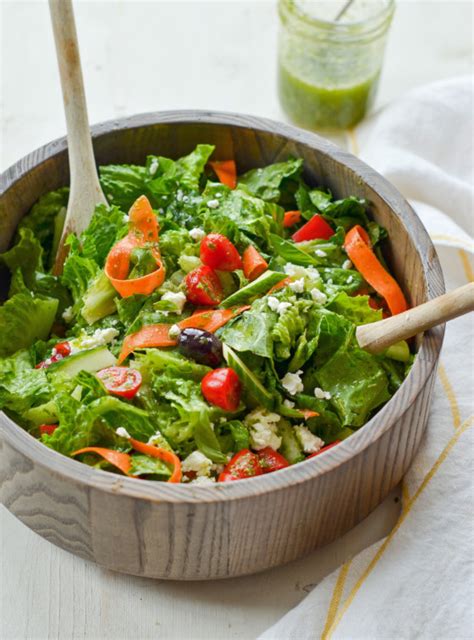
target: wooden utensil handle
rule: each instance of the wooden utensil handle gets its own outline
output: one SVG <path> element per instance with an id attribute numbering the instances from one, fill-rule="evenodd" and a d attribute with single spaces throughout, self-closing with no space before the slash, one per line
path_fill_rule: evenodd
<path id="1" fill-rule="evenodd" d="M 56 46 L 67 123 L 70 169 L 72 181 L 71 190 L 76 187 L 74 180 L 80 182 L 89 180 L 92 172 L 92 179 L 98 181 L 89 127 L 87 109 L 74 16 L 71 0 L 49 0 L 50 11 Z"/>
<path id="2" fill-rule="evenodd" d="M 474 283 L 470 283 L 402 313 L 380 321 L 369 324 L 359 326 L 356 331 L 356 337 L 359 344 L 362 348 L 372 353 L 379 353 L 399 341 L 409 338 L 434 326 L 474 310 Z"/>

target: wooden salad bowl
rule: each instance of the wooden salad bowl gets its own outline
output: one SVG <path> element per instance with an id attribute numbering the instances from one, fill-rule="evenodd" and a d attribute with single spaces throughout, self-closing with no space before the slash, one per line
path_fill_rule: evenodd
<path id="1" fill-rule="evenodd" d="M 197 580 L 232 577 L 260 571 L 295 559 L 339 537 L 366 517 L 402 478 L 413 460 L 426 426 L 444 328 L 440 325 L 414 340 L 418 353 L 410 374 L 393 398 L 360 431 L 320 456 L 280 471 L 251 479 L 208 486 L 178 485 L 129 478 L 98 470 L 50 450 L 0 412 L 0 498 L 7 508 L 31 529 L 58 546 L 114 571 L 162 579 Z M 363 162 L 318 136 L 287 125 L 250 116 L 200 111 L 174 111 L 141 115 L 105 123 L 92 128 L 97 163 L 143 163 L 148 153 L 176 157 L 189 153 L 198 143 L 214 143 L 218 159 L 236 159 L 239 173 L 296 155 L 304 159 L 307 182 L 328 187 L 337 198 L 353 195 L 369 199 L 374 219 L 387 229 L 386 258 L 412 306 L 444 293 L 443 277 L 435 250 L 419 218 L 395 188 Z M 63 137 L 37 150 L 3 173 L 0 194 L 0 251 L 6 249 L 21 218 L 42 194 L 68 184 L 67 142 Z"/>

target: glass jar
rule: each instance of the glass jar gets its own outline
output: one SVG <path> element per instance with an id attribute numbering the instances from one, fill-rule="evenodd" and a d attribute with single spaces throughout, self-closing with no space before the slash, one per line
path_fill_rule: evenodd
<path id="1" fill-rule="evenodd" d="M 330 2 L 295 0 L 279 0 L 280 29 L 279 40 L 279 62 L 278 84 L 280 102 L 287 115 L 298 125 L 309 129 L 328 130 L 350 128 L 362 119 L 374 100 L 381 70 L 387 34 L 394 11 L 394 0 L 355 0 L 347 2 Z"/>

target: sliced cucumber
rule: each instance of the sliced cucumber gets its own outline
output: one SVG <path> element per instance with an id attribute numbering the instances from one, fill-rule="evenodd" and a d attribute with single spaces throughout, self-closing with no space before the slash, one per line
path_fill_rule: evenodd
<path id="1" fill-rule="evenodd" d="M 402 362 L 408 362 L 410 358 L 410 352 L 408 344 L 406 341 L 402 340 L 392 345 L 386 350 L 385 355 L 389 358 Z"/>
<path id="2" fill-rule="evenodd" d="M 79 372 L 82 371 L 93 373 L 107 367 L 116 365 L 116 359 L 110 351 L 105 347 L 96 347 L 96 348 L 80 352 L 67 357 L 54 364 L 49 367 L 48 373 L 54 377 L 67 377 L 71 378 Z"/>
<path id="3" fill-rule="evenodd" d="M 225 299 L 221 304 L 222 307 L 227 308 L 235 305 L 239 305 L 247 302 L 254 297 L 266 293 L 275 285 L 282 281 L 287 277 L 285 273 L 277 272 L 268 270 L 252 282 L 248 284 Z"/>
<path id="4" fill-rule="evenodd" d="M 224 344 L 223 347 L 223 355 L 225 360 L 229 367 L 235 370 L 239 377 L 244 389 L 253 399 L 259 405 L 272 410 L 274 403 L 274 399 L 271 393 L 266 390 L 258 379 L 231 348 Z"/>
<path id="5" fill-rule="evenodd" d="M 278 424 L 278 431 L 282 439 L 282 443 L 278 451 L 283 455 L 290 464 L 294 464 L 301 461 L 305 458 L 302 448 L 297 438 L 293 427 L 286 420 L 282 419 Z"/>

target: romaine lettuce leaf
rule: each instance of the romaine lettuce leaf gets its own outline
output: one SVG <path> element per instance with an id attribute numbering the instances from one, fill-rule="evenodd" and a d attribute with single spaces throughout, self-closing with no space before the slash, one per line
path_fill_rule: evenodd
<path id="1" fill-rule="evenodd" d="M 288 161 L 277 163 L 264 167 L 251 170 L 239 177 L 238 183 L 238 187 L 246 191 L 251 195 L 270 202 L 278 202 L 281 196 L 281 192 L 280 188 L 285 180 L 289 178 L 296 179 L 301 173 L 303 163 L 302 159 L 289 159 Z"/>
<path id="2" fill-rule="evenodd" d="M 340 291 L 331 301 L 326 308 L 332 311 L 343 316 L 354 324 L 359 325 L 371 323 L 382 319 L 382 311 L 373 309 L 368 305 L 369 296 L 350 296 L 344 291 Z"/>
<path id="3" fill-rule="evenodd" d="M 337 411 L 344 426 L 360 427 L 366 422 L 372 411 L 391 398 L 388 389 L 388 379 L 383 368 L 379 363 L 376 357 L 356 347 L 352 347 L 348 349 L 341 349 L 320 368 L 315 371 L 314 376 L 318 386 L 331 394 L 331 404 Z"/>
<path id="4" fill-rule="evenodd" d="M 81 245 L 81 255 L 94 261 L 99 267 L 103 267 L 106 258 L 111 248 L 116 242 L 127 234 L 128 230 L 128 224 L 125 218 L 122 210 L 115 206 L 106 207 L 108 206 L 101 204 L 96 206 L 95 210 L 88 228 L 81 235 L 80 241 Z"/>
<path id="5" fill-rule="evenodd" d="M 3 304 L 0 308 L 0 357 L 10 355 L 20 349 L 28 348 L 37 340 L 45 340 L 49 335 L 54 321 L 58 306 L 58 300 L 51 298 L 45 298 L 33 295 L 26 288 L 23 292 L 17 293 Z"/>
<path id="6" fill-rule="evenodd" d="M 67 207 L 69 192 L 69 187 L 64 187 L 42 196 L 25 217 L 20 221 L 15 242 L 19 240 L 22 229 L 29 229 L 38 240 L 44 251 L 43 258 L 45 266 L 50 266 L 54 257 L 52 253 L 55 231 L 55 220 L 61 210 Z"/>
<path id="7" fill-rule="evenodd" d="M 22 414 L 33 406 L 40 405 L 48 400 L 50 390 L 44 369 L 35 369 L 30 352 L 26 350 L 21 350 L 9 357 L 0 359 L 0 409 L 7 409 L 18 414 Z"/>

